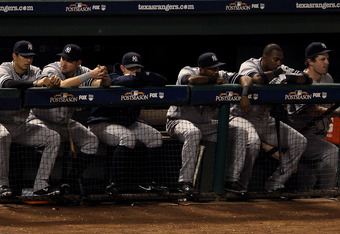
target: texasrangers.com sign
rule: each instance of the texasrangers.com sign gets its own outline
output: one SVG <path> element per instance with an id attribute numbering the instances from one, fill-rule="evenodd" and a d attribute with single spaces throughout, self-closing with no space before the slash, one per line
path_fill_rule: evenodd
<path id="1" fill-rule="evenodd" d="M 194 13 L 224 13 L 228 14 L 239 13 L 260 13 L 287 12 L 291 13 L 308 12 L 340 12 L 340 4 L 338 0 L 242 0 L 211 0 L 189 1 L 176 1 L 178 0 L 168 1 L 117 1 L 64 1 L 47 0 L 43 1 L 18 1 L 14 2 L 10 1 L 0 2 L 0 15 L 4 15 L 53 14 L 72 15 L 107 14 L 120 14 L 124 13 L 145 14 L 162 13 L 166 14 L 179 13 L 189 14 Z"/>

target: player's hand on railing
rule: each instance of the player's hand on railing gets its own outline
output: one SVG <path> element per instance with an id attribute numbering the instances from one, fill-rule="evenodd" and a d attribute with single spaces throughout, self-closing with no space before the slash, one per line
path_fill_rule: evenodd
<path id="1" fill-rule="evenodd" d="M 222 78 L 217 78 L 216 80 L 216 84 L 224 84 L 227 82 Z"/>
<path id="2" fill-rule="evenodd" d="M 54 76 L 50 77 L 52 78 L 45 77 L 37 81 L 35 86 L 38 87 L 42 87 L 44 86 L 49 88 L 52 87 L 59 87 L 60 85 L 60 81 L 61 81 L 59 77 L 54 75 Z"/>
<path id="3" fill-rule="evenodd" d="M 97 67 L 91 71 L 91 77 L 95 79 L 107 79 L 108 75 L 108 72 L 106 66 L 103 66 L 97 65 Z"/>
<path id="4" fill-rule="evenodd" d="M 59 77 L 55 75 L 54 75 L 50 77 L 50 87 L 60 87 L 61 80 L 60 77 Z"/>

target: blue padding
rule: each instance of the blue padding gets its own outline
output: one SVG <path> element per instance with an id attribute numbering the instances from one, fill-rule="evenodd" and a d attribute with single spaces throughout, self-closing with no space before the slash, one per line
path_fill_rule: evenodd
<path id="1" fill-rule="evenodd" d="M 331 103 L 340 101 L 340 84 L 321 84 L 317 85 L 254 85 L 254 89 L 250 93 L 248 97 L 253 104 L 289 103 Z M 231 103 L 239 103 L 242 92 L 241 85 L 235 85 L 225 84 L 223 85 L 206 85 L 194 86 L 190 85 L 191 96 L 190 105 L 207 105 Z"/>
<path id="2" fill-rule="evenodd" d="M 170 85 L 165 87 L 153 87 L 133 88 L 129 88 L 118 86 L 111 86 L 110 88 L 94 87 L 66 88 L 51 89 L 43 88 L 31 88 L 27 90 L 25 97 L 24 107 L 30 108 L 35 107 L 75 106 L 94 105 L 101 105 L 149 105 L 165 106 L 174 105 L 184 105 L 189 103 L 189 97 L 188 86 L 180 86 Z"/>

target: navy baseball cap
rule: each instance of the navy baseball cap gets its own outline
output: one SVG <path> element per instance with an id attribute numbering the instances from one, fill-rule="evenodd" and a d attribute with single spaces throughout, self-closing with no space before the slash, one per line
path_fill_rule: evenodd
<path id="1" fill-rule="evenodd" d="M 213 68 L 218 67 L 226 64 L 219 61 L 215 53 L 210 52 L 206 52 L 206 53 L 201 54 L 198 59 L 198 66 L 204 68 Z"/>
<path id="2" fill-rule="evenodd" d="M 23 40 L 21 41 L 16 42 L 13 48 L 13 53 L 22 55 L 23 56 L 35 56 L 33 45 L 28 41 Z"/>
<path id="3" fill-rule="evenodd" d="M 74 61 L 81 60 L 82 58 L 82 50 L 78 45 L 72 44 L 67 44 L 64 48 L 62 53 L 56 54 L 58 55 L 65 58 L 70 61 Z"/>
<path id="4" fill-rule="evenodd" d="M 133 52 L 129 52 L 125 54 L 124 55 L 122 58 L 122 65 L 126 67 L 126 68 L 137 67 L 143 67 L 142 62 L 142 58 L 140 54 Z"/>
<path id="5" fill-rule="evenodd" d="M 306 47 L 305 54 L 306 59 L 312 56 L 317 55 L 323 54 L 333 51 L 328 49 L 324 43 L 320 42 L 314 42 L 310 44 Z"/>

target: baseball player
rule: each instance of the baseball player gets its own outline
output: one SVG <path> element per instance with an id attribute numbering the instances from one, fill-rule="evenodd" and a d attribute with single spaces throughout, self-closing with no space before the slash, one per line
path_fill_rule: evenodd
<path id="1" fill-rule="evenodd" d="M 313 104 L 291 104 L 287 106 L 288 108 L 288 117 L 290 121 L 290 125 L 301 132 L 307 138 L 307 147 L 303 154 L 298 164 L 297 183 L 298 190 L 326 189 L 324 190 L 334 189 L 336 184 L 336 176 L 338 165 L 338 147 L 330 142 L 326 141 L 325 137 L 329 128 L 330 121 L 330 117 L 336 116 L 340 116 L 340 110 L 337 109 L 327 116 L 319 120 L 315 120 L 315 117 L 324 113 L 330 105 L 328 104 L 317 105 Z M 328 83 L 334 83 L 332 76 L 328 73 L 329 61 L 329 53 L 330 51 L 323 42 L 313 42 L 306 47 L 305 54 L 305 63 L 307 67 L 305 71 L 313 80 L 313 84 Z"/>
<path id="2" fill-rule="evenodd" d="M 196 161 L 201 140 L 213 142 L 217 142 L 217 129 L 218 121 L 212 119 L 218 106 L 171 106 L 167 113 L 167 119 L 166 128 L 169 135 L 183 142 L 182 153 L 182 165 L 179 174 L 179 191 L 189 196 L 195 196 L 198 192 L 193 186 L 193 180 Z M 231 142 L 232 152 L 230 163 L 226 170 L 225 186 L 225 190 L 238 193 L 243 193 L 247 191 L 247 187 L 252 173 L 253 164 L 260 150 L 260 141 L 254 129 L 245 119 L 237 117 L 233 117 L 229 119 L 229 137 L 228 141 Z M 248 98 L 248 91 L 252 86 L 252 81 L 250 77 L 240 75 L 236 73 L 229 73 L 218 68 L 226 63 L 219 62 L 215 53 L 208 52 L 200 55 L 198 59 L 198 67 L 192 67 L 186 66 L 180 71 L 176 85 L 181 85 L 192 84 L 192 85 L 211 84 L 240 83 L 243 87 L 243 91 L 240 103 L 244 112 L 248 114 L 251 110 L 251 106 Z"/>
<path id="3" fill-rule="evenodd" d="M 58 107 L 45 109 L 35 108 L 31 111 L 27 122 L 44 126 L 59 133 L 62 141 L 68 141 L 70 133 L 74 142 L 80 149 L 76 157 L 73 159 L 72 168 L 68 177 L 68 183 L 63 185 L 64 189 L 71 183 L 71 190 L 75 188 L 82 196 L 87 195 L 83 185 L 83 179 L 82 175 L 88 164 L 97 151 L 99 142 L 96 136 L 82 124 L 72 119 L 72 116 L 76 109 L 72 107 Z M 61 53 L 57 54 L 60 58 L 60 61 L 51 63 L 47 65 L 43 68 L 43 73 L 48 75 L 50 77 L 57 76 L 61 78 L 60 87 L 94 86 L 110 86 L 110 83 L 106 67 L 98 66 L 92 70 L 86 67 L 82 66 L 82 50 L 78 45 L 72 44 L 67 44 Z"/>
<path id="4" fill-rule="evenodd" d="M 286 82 L 289 83 L 302 83 L 307 84 L 311 81 L 309 77 L 301 72 L 295 70 L 282 65 L 283 53 L 281 47 L 275 44 L 269 44 L 264 49 L 262 57 L 258 59 L 252 58 L 241 64 L 239 71 L 240 74 L 250 76 L 255 84 L 265 84 L 277 82 L 278 78 L 282 78 L 282 74 L 288 73 L 293 75 L 287 77 L 285 80 L 278 81 L 278 83 Z M 269 192 L 276 191 L 284 189 L 284 184 L 288 179 L 296 168 L 299 160 L 306 147 L 307 142 L 304 136 L 283 122 L 280 122 L 280 145 L 287 150 L 282 160 L 281 164 L 277 169 L 265 182 L 265 189 Z M 231 114 L 234 116 L 238 116 L 243 117 L 253 124 L 262 142 L 263 142 L 271 146 L 278 147 L 277 134 L 275 120 L 270 114 L 271 105 L 253 105 L 252 111 L 247 115 L 243 114 L 239 105 L 236 104 L 231 107 Z"/>
<path id="5" fill-rule="evenodd" d="M 162 137 L 159 131 L 145 123 L 138 120 L 141 110 L 141 106 L 127 106 L 125 107 L 97 107 L 93 108 L 87 122 L 92 132 L 95 133 L 99 140 L 110 146 L 116 146 L 113 155 L 113 163 L 111 173 L 110 182 L 106 189 L 107 194 L 114 196 L 124 188 L 121 187 L 125 186 L 126 172 L 126 166 L 131 157 L 128 156 L 132 154 L 138 141 L 145 145 L 148 150 L 145 160 L 148 167 L 144 170 L 148 173 L 146 186 L 143 184 L 138 187 L 146 192 L 150 192 L 167 193 L 167 187 L 157 184 L 157 176 L 150 175 L 156 169 L 152 163 L 159 160 L 159 155 L 154 152 L 162 146 Z M 133 52 L 128 52 L 122 58 L 122 64 L 116 63 L 114 67 L 114 71 L 110 75 L 111 85 L 115 85 L 124 86 L 132 88 L 136 88 L 144 86 L 162 86 L 166 85 L 167 79 L 160 74 L 143 70 L 142 59 L 140 54 Z M 156 162 L 155 166 L 159 167 Z"/>
<path id="6" fill-rule="evenodd" d="M 34 195 L 56 195 L 60 194 L 60 190 L 49 185 L 48 181 L 56 160 L 60 144 L 60 137 L 58 133 L 45 127 L 32 124 L 26 122 L 29 113 L 29 109 L 22 109 L 11 111 L 0 111 L 0 145 L 0 168 L 0 197 L 12 196 L 12 192 L 9 186 L 8 177 L 10 149 L 11 142 L 15 142 L 22 145 L 43 148 L 40 164 L 38 169 L 33 188 Z M 0 65 L 0 84 L 1 88 L 15 88 L 24 89 L 32 87 L 41 87 L 43 86 L 50 87 L 59 85 L 60 80 L 54 76 L 49 78 L 37 67 L 32 65 L 34 52 L 32 43 L 23 40 L 15 43 L 12 54 L 13 62 L 5 62 Z"/>

